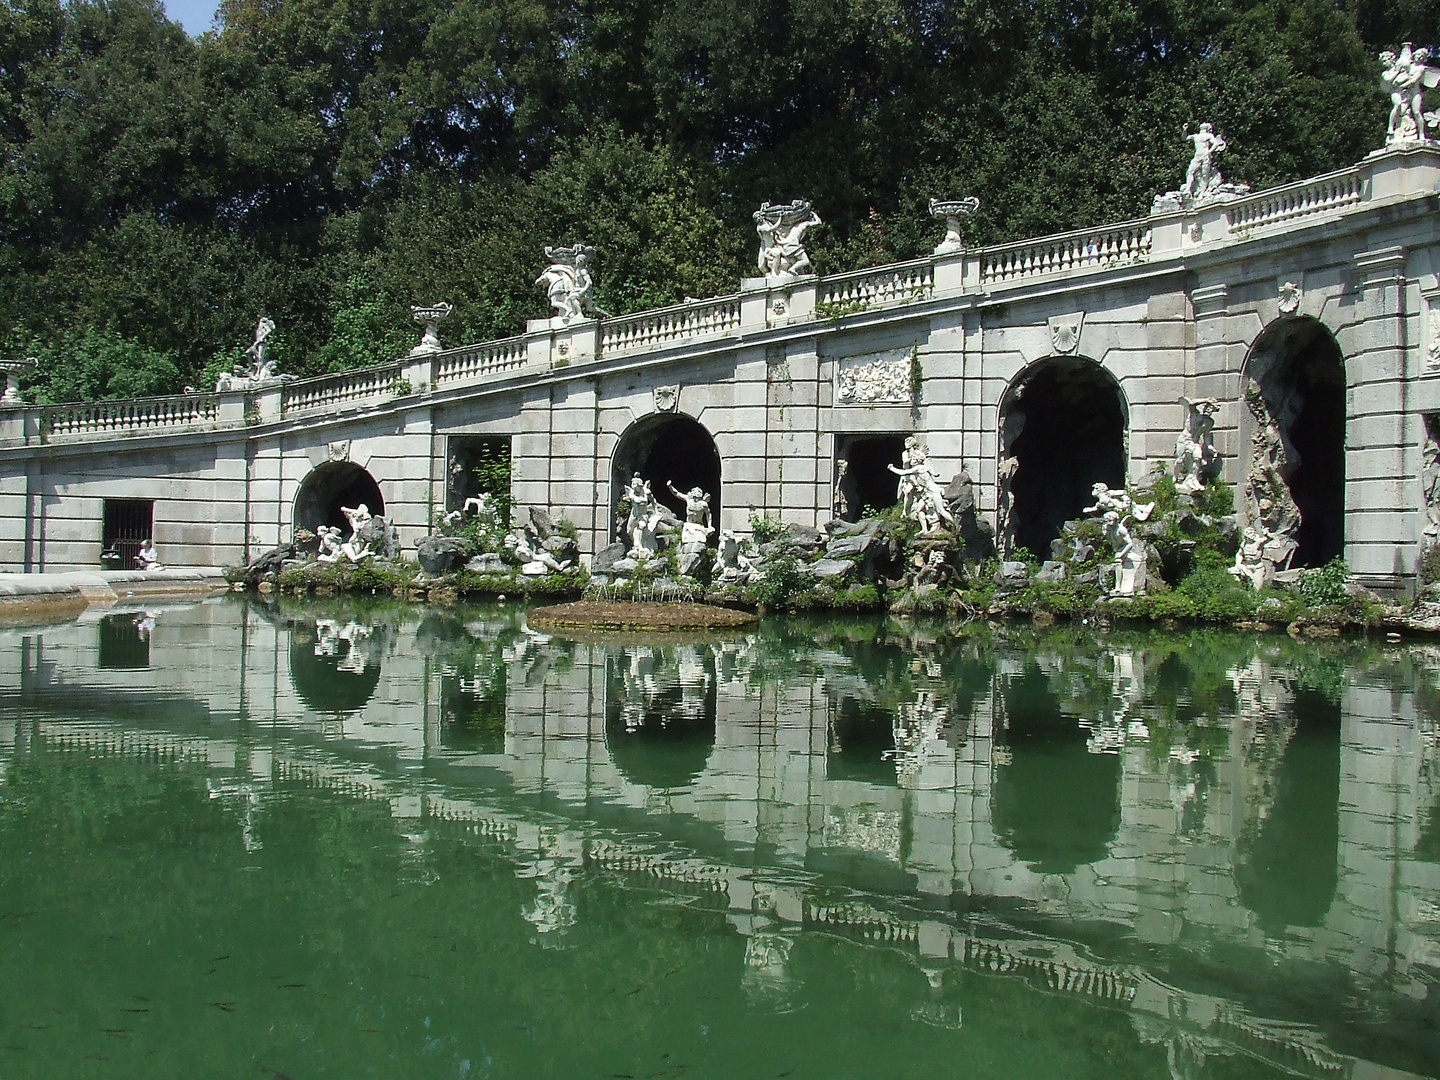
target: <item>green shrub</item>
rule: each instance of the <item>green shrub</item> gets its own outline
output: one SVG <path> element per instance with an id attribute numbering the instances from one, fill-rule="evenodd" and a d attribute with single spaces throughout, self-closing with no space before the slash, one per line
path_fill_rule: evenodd
<path id="1" fill-rule="evenodd" d="M 1324 566 L 1318 568 L 1302 569 L 1300 573 L 1300 594 L 1305 603 L 1313 607 L 1340 607 L 1349 599 L 1345 589 L 1349 578 L 1349 569 L 1343 558 L 1338 556 Z"/>
<path id="2" fill-rule="evenodd" d="M 1251 617 L 1255 612 L 1257 597 L 1251 590 L 1228 571 L 1221 555 L 1213 550 L 1197 553 L 1196 568 L 1177 585 L 1175 594 L 1186 598 L 1193 604 L 1196 617 L 1211 621 L 1227 621 Z"/>
<path id="3" fill-rule="evenodd" d="M 778 518 L 762 515 L 752 510 L 750 517 L 750 524 L 755 544 L 762 544 L 767 543 L 779 537 L 784 531 L 784 525 Z"/>
<path id="4" fill-rule="evenodd" d="M 1219 479 L 1213 479 L 1201 494 L 1201 502 L 1202 512 L 1217 518 L 1227 516 L 1234 513 L 1234 489 Z"/>
<path id="5" fill-rule="evenodd" d="M 792 550 L 779 550 L 766 559 L 763 568 L 763 576 L 749 587 L 750 598 L 753 603 L 771 610 L 779 610 L 792 605 L 796 598 L 813 584 L 813 579 L 803 568 L 797 556 Z"/>
<path id="6" fill-rule="evenodd" d="M 1440 543 L 1429 543 L 1422 551 L 1417 563 L 1416 569 L 1420 584 L 1425 585 L 1440 581 Z"/>

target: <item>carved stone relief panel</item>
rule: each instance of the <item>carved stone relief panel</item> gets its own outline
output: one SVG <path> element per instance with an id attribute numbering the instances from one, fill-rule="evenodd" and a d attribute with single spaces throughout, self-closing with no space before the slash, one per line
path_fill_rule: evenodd
<path id="1" fill-rule="evenodd" d="M 911 379 L 912 349 L 907 348 L 878 354 L 842 358 L 836 363 L 836 404 L 906 404 L 912 401 Z"/>

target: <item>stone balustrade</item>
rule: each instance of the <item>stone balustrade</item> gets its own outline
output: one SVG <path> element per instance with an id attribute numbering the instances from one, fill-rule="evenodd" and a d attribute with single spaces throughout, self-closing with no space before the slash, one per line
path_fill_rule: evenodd
<path id="1" fill-rule="evenodd" d="M 528 360 L 528 335 L 518 335 L 512 337 L 448 350 L 435 356 L 433 360 L 433 385 L 438 388 L 452 384 L 465 383 L 500 373 L 516 371 L 524 367 Z"/>
<path id="2" fill-rule="evenodd" d="M 186 395 L 105 401 L 49 406 L 42 408 L 40 429 L 46 438 L 98 435 L 108 437 L 118 434 L 212 425 L 218 418 L 219 396 L 215 394 Z"/>
<path id="3" fill-rule="evenodd" d="M 1052 236 L 982 249 L 976 253 L 979 263 L 979 281 L 985 286 L 1022 279 L 1059 275 L 1085 269 L 1098 270 L 1110 269 L 1145 261 L 1151 256 L 1153 235 L 1147 218 L 1096 229 L 1078 230 Z"/>
<path id="4" fill-rule="evenodd" d="M 817 295 L 817 309 L 822 317 L 828 312 L 841 313 L 846 309 L 856 310 L 926 299 L 933 294 L 935 287 L 935 261 L 932 257 L 826 277 L 820 280 Z"/>
<path id="5" fill-rule="evenodd" d="M 602 321 L 600 344 L 602 354 L 624 353 L 661 347 L 674 342 L 737 332 L 741 324 L 741 305 L 739 293 L 713 299 L 689 302 L 652 311 Z"/>
<path id="6" fill-rule="evenodd" d="M 1308 180 L 1271 189 L 1225 204 L 1225 215 L 1231 235 L 1278 225 L 1291 223 L 1300 219 L 1344 209 L 1364 201 L 1369 195 L 1368 175 L 1358 166 Z"/>
<path id="7" fill-rule="evenodd" d="M 287 416 L 320 410 L 329 411 L 375 403 L 403 391 L 401 362 L 397 361 L 342 373 L 295 381 L 284 385 L 281 395 L 281 412 Z"/>

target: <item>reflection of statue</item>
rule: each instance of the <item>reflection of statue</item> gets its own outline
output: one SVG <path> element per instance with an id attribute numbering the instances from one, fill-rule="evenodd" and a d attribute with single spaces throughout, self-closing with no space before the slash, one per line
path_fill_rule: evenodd
<path id="1" fill-rule="evenodd" d="M 536 284 L 545 286 L 549 300 L 558 315 L 566 322 L 582 318 L 587 311 L 604 315 L 593 306 L 593 281 L 588 267 L 595 254 L 595 248 L 581 244 L 570 247 L 545 247 L 544 254 L 552 263 L 536 280 Z"/>
<path id="2" fill-rule="evenodd" d="M 1215 399 L 1203 398 L 1192 400 L 1182 395 L 1178 400 L 1186 412 L 1186 424 L 1177 438 L 1173 476 L 1180 494 L 1193 495 L 1204 489 L 1207 482 L 1219 473 L 1219 456 L 1213 445 L 1214 418 L 1219 407 Z"/>
<path id="3" fill-rule="evenodd" d="M 783 279 L 802 275 L 811 271 L 810 259 L 803 246 L 804 233 L 811 227 L 821 224 L 821 220 L 814 212 L 809 202 L 796 201 L 783 206 L 771 206 L 767 201 L 753 216 L 760 244 L 757 262 L 760 270 L 769 278 Z"/>
<path id="4" fill-rule="evenodd" d="M 913 435 L 905 439 L 901 468 L 886 464 L 887 468 L 899 477 L 897 494 L 905 517 L 918 523 L 922 533 L 933 532 L 942 522 L 953 527 L 954 519 L 947 507 L 938 476 L 928 461 L 928 454 Z"/>

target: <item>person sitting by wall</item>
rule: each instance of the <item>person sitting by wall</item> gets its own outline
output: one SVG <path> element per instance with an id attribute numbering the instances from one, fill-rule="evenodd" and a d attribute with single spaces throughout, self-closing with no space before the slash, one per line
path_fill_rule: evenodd
<path id="1" fill-rule="evenodd" d="M 157 552 L 151 539 L 145 538 L 135 558 L 136 565 L 143 570 L 159 570 L 163 569 L 159 561 Z"/>

